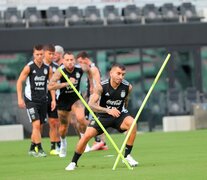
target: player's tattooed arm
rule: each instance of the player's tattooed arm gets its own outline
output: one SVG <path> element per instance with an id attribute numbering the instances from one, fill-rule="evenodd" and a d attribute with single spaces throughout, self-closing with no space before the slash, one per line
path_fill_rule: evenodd
<path id="1" fill-rule="evenodd" d="M 54 74 L 52 76 L 48 85 L 48 90 L 55 90 L 63 88 L 68 86 L 68 84 L 69 83 L 65 82 L 60 83 L 59 80 L 61 79 L 62 75 L 57 69 Z"/>
<path id="2" fill-rule="evenodd" d="M 101 95 L 103 91 L 102 87 L 100 86 L 102 85 L 98 85 L 94 90 L 93 94 L 90 97 L 89 101 L 89 105 L 94 112 L 101 113 L 106 113 L 113 116 L 114 117 L 119 117 L 121 112 L 117 109 L 115 108 L 109 108 L 103 107 L 99 105 L 99 101 L 101 97 Z"/>

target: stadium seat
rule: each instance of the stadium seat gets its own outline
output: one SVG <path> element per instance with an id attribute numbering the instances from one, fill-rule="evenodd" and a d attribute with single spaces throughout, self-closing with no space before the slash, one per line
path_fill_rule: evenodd
<path id="1" fill-rule="evenodd" d="M 0 10 L 0 28 L 5 27 L 4 21 L 2 16 L 2 12 Z"/>
<path id="2" fill-rule="evenodd" d="M 167 82 L 164 80 L 163 79 L 159 79 L 159 80 L 156 85 L 155 84 L 154 90 L 164 92 L 168 91 L 167 90 Z M 144 81 L 144 85 L 145 91 L 149 91 L 149 90 L 153 83 L 154 79 L 155 78 L 145 78 Z"/>
<path id="3" fill-rule="evenodd" d="M 102 77 L 105 77 L 106 76 L 108 63 L 106 53 L 105 51 L 98 51 L 97 54 L 96 58 L 97 60 L 97 66 L 98 66 L 101 73 Z"/>
<path id="4" fill-rule="evenodd" d="M 70 26 L 83 25 L 87 23 L 84 21 L 83 14 L 82 10 L 75 6 L 70 6 L 72 7 L 68 7 L 66 10 L 66 15 L 67 21 L 69 25 Z"/>
<path id="5" fill-rule="evenodd" d="M 42 15 L 41 17 L 41 12 L 39 10 L 38 11 L 36 7 L 29 7 L 25 10 L 24 14 L 27 24 L 28 22 L 28 27 L 40 27 L 46 25 L 43 22 Z"/>
<path id="6" fill-rule="evenodd" d="M 100 12 L 100 10 L 95 7 L 97 6 L 87 6 L 85 9 L 85 20 L 88 25 L 103 25 L 103 19 L 101 19 Z"/>
<path id="7" fill-rule="evenodd" d="M 159 114 L 164 115 L 166 112 L 166 100 L 164 95 L 165 94 L 159 91 L 156 91 L 152 92 L 152 93 L 149 99 L 149 103 L 151 108 L 150 108 L 153 114 Z"/>
<path id="8" fill-rule="evenodd" d="M 144 17 L 145 21 L 145 23 L 155 23 L 162 22 L 162 17 L 159 11 L 158 7 L 157 7 L 153 4 L 146 4 L 142 9 L 142 13 Z"/>
<path id="9" fill-rule="evenodd" d="M 196 11 L 195 6 L 190 2 L 185 2 L 187 3 L 182 3 L 178 9 L 179 9 L 180 13 L 183 17 L 184 22 L 190 22 L 199 21 L 203 18 L 201 17 L 200 17 Z"/>
<path id="10" fill-rule="evenodd" d="M 207 105 L 207 92 L 205 91 L 201 94 L 200 92 L 201 96 L 200 94 L 201 98 L 201 103 L 205 103 L 203 104 Z"/>
<path id="11" fill-rule="evenodd" d="M 123 12 L 124 20 L 126 24 L 134 24 L 141 23 L 142 19 L 142 12 L 140 8 L 139 8 L 135 5 L 127 5 L 127 6 L 123 8 Z"/>
<path id="12" fill-rule="evenodd" d="M 151 78 L 155 77 L 157 72 L 155 67 L 153 63 L 149 62 L 151 63 L 143 63 L 143 72 L 145 77 Z"/>
<path id="13" fill-rule="evenodd" d="M 7 80 L 0 82 L 0 93 L 10 93 L 11 91 L 10 86 Z"/>
<path id="14" fill-rule="evenodd" d="M 126 65 L 140 64 L 138 63 L 140 63 L 140 59 L 138 55 L 137 54 L 129 53 L 124 53 L 122 54 L 117 54 L 116 57 L 116 62 L 119 63 Z M 109 60 L 112 61 L 113 61 L 113 56 L 109 57 Z"/>
<path id="15" fill-rule="evenodd" d="M 156 125 L 161 124 L 162 124 L 162 119 L 164 115 L 165 117 L 166 113 L 166 99 L 165 94 L 159 91 L 153 91 L 150 97 L 149 98 L 148 102 L 151 115 L 151 119 L 149 119 L 149 130 L 152 131 L 152 130 Z"/>
<path id="16" fill-rule="evenodd" d="M 112 5 L 107 5 L 109 6 L 105 6 L 103 10 L 103 13 L 107 23 L 107 25 L 123 24 L 123 19 L 122 21 L 121 17 L 118 12 L 118 9 L 116 8 Z"/>
<path id="17" fill-rule="evenodd" d="M 179 22 L 179 13 L 177 9 L 177 7 L 176 7 L 171 3 L 166 3 L 160 8 L 162 16 L 164 22 Z"/>
<path id="18" fill-rule="evenodd" d="M 24 23 L 23 19 L 21 15 L 21 12 L 15 7 L 10 7 L 5 11 L 4 12 L 4 19 L 6 27 L 24 27 L 25 25 L 25 21 Z"/>
<path id="19" fill-rule="evenodd" d="M 60 7 L 50 7 L 46 10 L 47 24 L 49 26 L 63 26 L 65 25 L 65 21 L 63 13 L 63 11 L 58 8 Z"/>
<path id="20" fill-rule="evenodd" d="M 193 104 L 199 103 L 201 102 L 200 99 L 200 94 L 198 90 L 194 87 L 189 87 L 187 88 L 186 88 L 184 97 L 185 103 L 185 109 L 188 114 L 192 114 L 193 112 Z"/>
<path id="21" fill-rule="evenodd" d="M 179 90 L 175 88 L 172 88 L 167 91 L 167 114 L 170 115 L 183 115 L 187 113 L 184 110 L 184 102 L 183 100 L 181 91 L 179 91 Z"/>

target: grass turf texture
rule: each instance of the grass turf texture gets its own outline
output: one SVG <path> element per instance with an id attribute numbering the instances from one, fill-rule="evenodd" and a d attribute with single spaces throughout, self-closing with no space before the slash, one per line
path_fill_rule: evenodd
<path id="1" fill-rule="evenodd" d="M 87 179 L 102 180 L 116 179 L 139 180 L 155 180 L 170 179 L 175 180 L 182 179 L 207 179 L 207 130 L 198 130 L 200 131 L 166 133 L 160 132 L 138 134 L 132 154 L 135 159 L 139 161 L 140 165 L 132 170 L 128 170 L 124 164 L 120 161 L 115 171 L 112 170 L 113 165 L 117 154 L 108 141 L 109 151 L 96 151 L 87 153 L 83 155 L 79 162 L 78 167 L 75 171 L 65 171 L 65 168 L 70 161 L 73 154 L 78 137 L 67 137 L 68 147 L 68 153 L 66 158 L 61 158 L 49 155 L 50 144 L 48 139 L 43 139 L 43 146 L 48 155 L 46 158 L 37 158 L 28 156 L 27 154 L 30 143 L 30 140 L 16 141 L 0 142 L 0 179 L 5 180 L 40 180 L 44 179 L 53 180 L 61 180 L 65 179 L 78 180 Z M 122 133 L 118 135 L 112 135 L 112 137 L 120 148 L 125 136 Z"/>

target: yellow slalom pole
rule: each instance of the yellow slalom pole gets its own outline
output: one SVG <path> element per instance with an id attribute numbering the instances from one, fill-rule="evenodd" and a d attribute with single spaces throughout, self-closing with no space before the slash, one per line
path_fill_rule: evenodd
<path id="1" fill-rule="evenodd" d="M 146 96 L 145 97 L 145 98 L 141 105 L 139 110 L 136 115 L 134 120 L 129 130 L 128 131 L 128 132 L 124 141 L 119 152 L 120 152 L 117 157 L 113 167 L 112 169 L 115 170 L 117 165 L 120 158 L 120 153 L 122 154 L 123 151 L 126 145 L 128 139 L 134 127 L 137 122 L 140 115 L 148 99 L 152 92 L 152 91 L 154 88 L 160 76 L 169 60 L 171 55 L 169 54 L 168 54 L 160 69 L 153 82 Z"/>
<path id="2" fill-rule="evenodd" d="M 77 95 L 85 106 L 90 113 L 93 117 L 94 119 L 103 131 L 115 149 L 126 165 L 128 169 L 132 170 L 133 169 L 126 160 L 122 154 L 119 150 L 117 146 L 109 134 L 98 119 L 94 113 L 88 105 L 81 95 L 77 90 L 75 87 L 64 72 L 63 71 L 60 66 L 58 69 L 60 73 L 61 73 L 68 83 L 72 88 Z"/>

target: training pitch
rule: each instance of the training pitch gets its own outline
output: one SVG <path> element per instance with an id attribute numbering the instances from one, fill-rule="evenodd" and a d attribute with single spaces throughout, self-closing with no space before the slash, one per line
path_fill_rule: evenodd
<path id="1" fill-rule="evenodd" d="M 144 133 L 137 134 L 137 136 L 132 155 L 141 164 L 132 170 L 128 170 L 126 166 L 120 161 L 117 166 L 116 170 L 112 170 L 113 165 L 116 158 L 117 154 L 112 145 L 107 141 L 109 148 L 107 151 L 97 151 L 86 153 L 83 155 L 78 164 L 79 167 L 74 171 L 65 171 L 65 168 L 70 161 L 73 154 L 78 137 L 67 137 L 68 147 L 68 153 L 66 158 L 61 158 L 49 155 L 45 158 L 36 158 L 28 156 L 27 152 L 30 144 L 30 140 L 0 142 L 0 179 L 5 180 L 62 180 L 66 179 L 75 180 L 80 180 L 84 179 L 91 180 L 116 180 L 120 179 L 133 180 L 176 180 L 187 180 L 191 179 L 196 180 L 203 179 L 207 179 L 207 130 L 198 130 L 200 131 L 166 133 L 162 132 Z M 125 137 L 122 133 L 118 135 L 112 135 L 112 137 L 119 147 L 122 145 Z M 48 155 L 50 147 L 49 139 L 45 138 L 43 140 L 43 147 Z M 90 140 L 90 144 L 94 143 Z"/>

